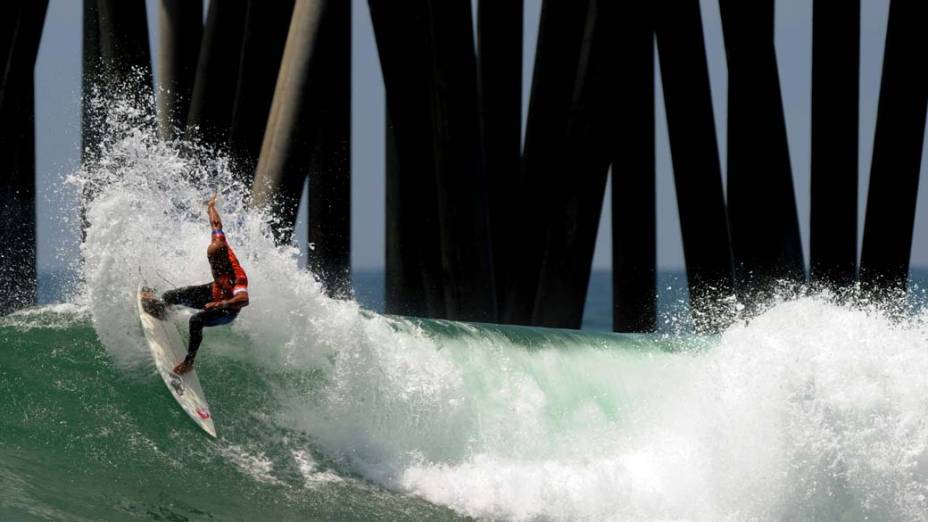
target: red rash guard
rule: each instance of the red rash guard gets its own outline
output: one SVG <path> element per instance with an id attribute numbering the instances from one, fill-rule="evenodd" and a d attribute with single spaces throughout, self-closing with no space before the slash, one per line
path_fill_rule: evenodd
<path id="1" fill-rule="evenodd" d="M 246 274 L 239 262 L 234 252 L 225 240 L 224 234 L 220 229 L 213 232 L 213 236 L 219 236 L 225 244 L 226 248 L 226 254 L 232 268 L 233 274 L 223 274 L 212 284 L 212 297 L 213 301 L 218 301 L 230 299 L 235 295 L 242 292 L 247 292 L 248 283 Z"/>

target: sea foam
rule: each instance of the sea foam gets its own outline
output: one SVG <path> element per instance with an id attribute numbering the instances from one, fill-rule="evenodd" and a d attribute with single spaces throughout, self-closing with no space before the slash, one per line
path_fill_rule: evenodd
<path id="1" fill-rule="evenodd" d="M 899 321 L 876 310 L 837 304 L 825 295 L 784 299 L 748 322 L 739 321 L 700 350 L 661 350 L 671 341 L 654 335 L 641 346 L 626 337 L 596 343 L 538 331 L 532 349 L 495 330 L 462 326 L 455 336 L 421 323 L 364 312 L 355 302 L 328 299 L 313 274 L 299 267 L 297 247 L 275 245 L 265 211 L 253 208 L 223 154 L 181 141 L 167 142 L 158 139 L 151 108 L 120 102 L 112 104 L 100 157 L 71 177 L 82 192 L 93 195 L 84 201 L 89 228 L 82 247 L 85 302 L 98 336 L 116 364 L 130 369 L 152 364 L 137 324 L 134 290 L 141 279 L 160 288 L 207 282 L 210 276 L 205 254 L 209 233 L 204 201 L 217 190 L 226 234 L 249 276 L 251 304 L 229 328 L 244 343 L 220 343 L 208 329 L 202 357 L 245 361 L 273 388 L 267 428 L 302 432 L 312 448 L 290 447 L 295 466 L 311 475 L 305 451 L 319 452 L 345 474 L 357 474 L 382 487 L 422 497 L 466 515 L 502 519 L 617 520 L 924 519 L 928 508 L 928 380 L 928 330 L 920 314 Z M 273 469 L 262 459 L 260 480 L 271 480 Z M 298 375 L 321 376 L 308 387 Z M 228 458 L 243 462 L 239 453 L 229 451 Z"/>

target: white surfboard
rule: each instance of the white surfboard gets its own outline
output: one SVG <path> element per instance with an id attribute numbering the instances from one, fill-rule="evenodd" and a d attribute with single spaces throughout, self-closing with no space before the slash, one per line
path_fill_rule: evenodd
<path id="1" fill-rule="evenodd" d="M 146 304 L 142 298 L 144 285 L 140 284 L 137 295 L 138 310 L 145 337 L 148 343 L 158 371 L 173 396 L 183 409 L 201 428 L 215 438 L 216 433 L 211 413 L 194 368 L 181 376 L 172 371 L 177 362 L 183 360 L 186 354 L 186 347 L 176 327 L 168 318 L 163 311 Z"/>

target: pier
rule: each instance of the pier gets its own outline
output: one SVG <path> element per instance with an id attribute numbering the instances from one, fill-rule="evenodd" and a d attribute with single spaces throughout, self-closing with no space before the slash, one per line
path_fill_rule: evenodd
<path id="1" fill-rule="evenodd" d="M 580 328 L 602 209 L 611 202 L 613 329 L 622 332 L 650 332 L 657 328 L 656 104 L 664 103 L 691 310 L 697 330 L 714 333 L 727 325 L 715 308 L 725 299 L 757 306 L 785 287 L 905 289 L 910 265 L 928 98 L 928 71 L 922 66 L 928 53 L 928 5 L 900 0 L 890 2 L 862 242 L 858 245 L 861 5 L 859 0 L 813 0 L 812 7 L 809 257 L 804 257 L 793 169 L 780 72 L 789 65 L 778 62 L 774 39 L 775 1 L 718 0 L 727 76 L 726 134 L 716 129 L 703 16 L 699 0 L 628 5 L 602 0 L 542 0 L 528 100 L 522 100 L 525 0 L 448 0 L 368 0 L 365 13 L 352 13 L 352 2 L 332 0 L 211 0 L 205 9 L 200 2 L 157 0 L 157 85 L 154 80 L 145 0 L 83 0 L 81 161 L 94 161 L 104 115 L 89 100 L 118 82 L 135 81 L 137 93 L 155 96 L 161 138 L 193 140 L 229 156 L 237 177 L 250 188 L 255 204 L 273 210 L 277 242 L 292 242 L 300 197 L 308 186 L 309 266 L 332 298 L 351 297 L 351 166 L 352 16 L 362 14 L 372 25 L 385 88 L 386 118 L 385 307 L 388 314 L 566 328 Z M 49 1 L 15 0 L 0 8 L 0 170 L 0 315 L 36 303 L 34 67 Z"/>

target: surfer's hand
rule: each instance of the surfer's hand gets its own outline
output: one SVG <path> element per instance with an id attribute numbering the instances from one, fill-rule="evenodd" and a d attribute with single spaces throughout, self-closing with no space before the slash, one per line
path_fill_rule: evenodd
<path id="1" fill-rule="evenodd" d="M 212 197 L 207 201 L 207 206 L 208 208 L 213 207 L 215 206 L 217 197 L 217 194 L 214 193 Z"/>
<path id="2" fill-rule="evenodd" d="M 172 371 L 176 374 L 181 375 L 190 371 L 193 367 L 193 362 L 188 362 L 185 360 L 177 364 Z"/>
<path id="3" fill-rule="evenodd" d="M 222 308 L 224 303 L 223 301 L 213 301 L 215 302 L 210 302 L 205 305 L 205 309 L 209 310 L 210 309 L 218 308 Z"/>

